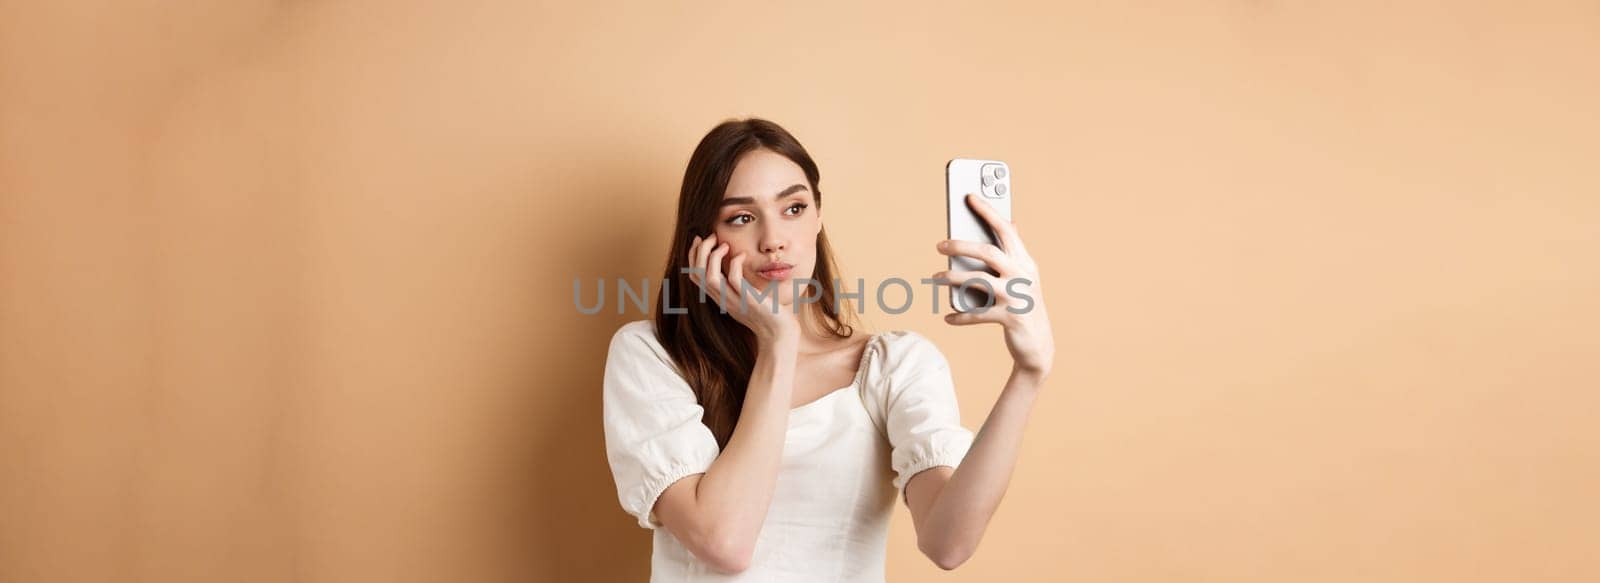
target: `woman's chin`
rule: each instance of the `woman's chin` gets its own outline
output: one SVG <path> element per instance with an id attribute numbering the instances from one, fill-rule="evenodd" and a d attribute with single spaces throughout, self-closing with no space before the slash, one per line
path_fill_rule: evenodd
<path id="1" fill-rule="evenodd" d="M 796 285 L 793 277 L 787 277 L 779 279 L 768 279 L 759 275 L 755 275 L 747 279 L 746 283 L 756 290 L 756 292 L 770 299 L 769 293 L 777 296 L 779 305 L 787 308 L 793 305 L 795 298 L 794 289 Z M 799 287 L 804 290 L 804 280 Z M 766 302 L 771 300 L 762 300 Z"/>

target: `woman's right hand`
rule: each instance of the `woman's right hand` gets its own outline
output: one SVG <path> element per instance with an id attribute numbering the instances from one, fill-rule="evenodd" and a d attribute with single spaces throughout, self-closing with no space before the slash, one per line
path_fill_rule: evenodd
<path id="1" fill-rule="evenodd" d="M 779 306 L 777 288 L 759 301 L 751 294 L 745 292 L 743 269 L 746 254 L 734 255 L 724 270 L 724 259 L 729 249 L 728 243 L 718 241 L 715 233 L 705 238 L 695 237 L 688 251 L 690 279 L 704 290 L 704 295 L 718 304 L 721 310 L 754 332 L 759 339 L 768 340 L 797 336 L 800 330 L 798 318 L 792 306 Z"/>

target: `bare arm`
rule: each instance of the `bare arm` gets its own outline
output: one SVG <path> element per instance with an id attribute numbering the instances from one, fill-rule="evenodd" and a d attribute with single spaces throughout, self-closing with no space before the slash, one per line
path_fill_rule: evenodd
<path id="1" fill-rule="evenodd" d="M 726 446 L 704 474 L 696 474 L 683 478 L 664 490 L 655 505 L 657 516 L 670 532 L 694 554 L 717 570 L 730 573 L 742 571 L 748 567 L 756 540 L 769 508 L 781 462 L 790 409 L 798 340 L 798 334 L 786 333 L 762 340 L 738 423 Z"/>
<path id="2" fill-rule="evenodd" d="M 997 401 L 958 468 L 936 467 L 913 476 L 906 484 L 907 503 L 913 515 L 919 549 L 943 569 L 953 569 L 971 557 L 1008 486 L 1017 459 L 1027 419 L 1037 395 L 1054 365 L 1054 343 L 1037 264 L 1026 248 L 1015 225 L 1002 217 L 980 196 L 968 194 L 967 203 L 994 228 L 1002 246 L 959 240 L 942 241 L 938 247 L 940 253 L 978 258 L 1001 274 L 997 277 L 981 271 L 940 272 L 935 279 L 948 279 L 953 286 L 979 278 L 989 283 L 999 309 L 948 314 L 945 321 L 959 326 L 998 322 L 1003 327 L 1005 343 L 1013 359 L 1013 368 Z"/>
<path id="3" fill-rule="evenodd" d="M 908 481 L 905 490 L 908 507 L 911 511 L 919 549 L 944 570 L 954 569 L 971 557 L 1007 489 L 1018 455 L 1027 419 L 1044 376 L 1014 369 L 993 408 L 958 468 L 940 466 L 918 473 Z"/>

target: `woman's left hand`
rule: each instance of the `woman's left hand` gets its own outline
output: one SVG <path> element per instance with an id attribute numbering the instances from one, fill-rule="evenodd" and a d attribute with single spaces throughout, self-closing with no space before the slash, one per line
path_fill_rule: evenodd
<path id="1" fill-rule="evenodd" d="M 934 274 L 933 279 L 946 280 L 951 293 L 960 293 L 959 286 L 966 281 L 985 280 L 995 299 L 993 305 L 986 309 L 952 313 L 945 316 L 946 323 L 960 326 L 991 322 L 1000 323 L 1004 328 L 1004 337 L 1016 371 L 1034 375 L 1042 379 L 1051 371 L 1054 358 L 1054 342 L 1036 263 L 1025 248 L 1014 224 L 1002 217 L 980 195 L 968 194 L 966 199 L 970 207 L 989 224 L 998 237 L 1000 245 L 960 240 L 943 240 L 938 245 L 939 252 L 945 255 L 970 257 L 981 261 L 999 273 L 998 277 L 983 271 L 941 271 Z"/>

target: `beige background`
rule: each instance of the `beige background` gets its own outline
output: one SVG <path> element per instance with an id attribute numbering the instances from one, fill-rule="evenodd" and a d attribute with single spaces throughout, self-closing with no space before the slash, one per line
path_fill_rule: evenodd
<path id="1" fill-rule="evenodd" d="M 571 305 L 572 278 L 655 277 L 662 263 L 681 171 L 699 135 L 726 116 L 764 115 L 794 130 L 821 164 L 829 227 L 847 277 L 921 277 L 940 268 L 942 162 L 957 155 L 1003 158 L 1015 167 L 1020 229 L 1041 262 L 1061 350 L 1056 374 L 1034 412 L 1012 488 L 974 560 L 947 574 L 917 555 L 904 509 L 897 513 L 888 563 L 891 581 L 1596 581 L 1600 477 L 1600 3 L 1255 2 L 844 5 L 823 9 L 796 2 L 611 6 L 459 2 L 2 2 L 0 13 L 0 581 L 643 581 L 648 571 L 649 536 L 618 508 L 602 450 L 598 393 L 605 346 L 615 327 L 642 314 L 579 316 Z M 1009 366 L 997 329 L 949 329 L 922 304 L 908 315 L 867 314 L 872 330 L 909 328 L 932 336 L 952 360 L 967 425 L 978 428 Z"/>

